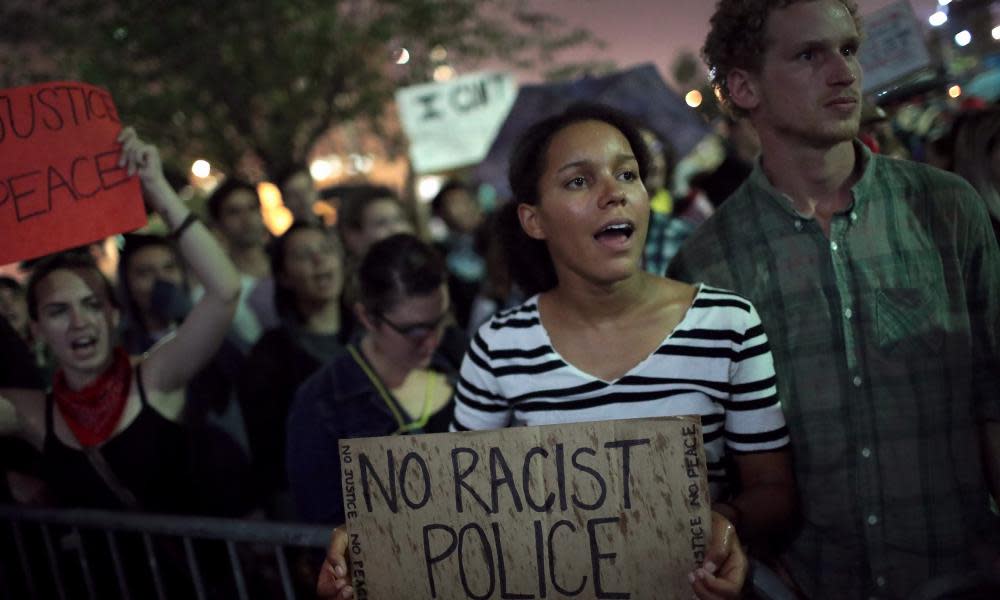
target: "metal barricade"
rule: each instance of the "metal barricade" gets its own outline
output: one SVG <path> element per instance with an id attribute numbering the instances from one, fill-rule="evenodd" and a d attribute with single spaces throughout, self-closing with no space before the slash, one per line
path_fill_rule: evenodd
<path id="1" fill-rule="evenodd" d="M 0 598 L 58 598 L 62 600 L 120 598 L 124 599 L 213 598 L 297 598 L 297 590 L 311 589 L 332 529 L 328 527 L 262 521 L 115 512 L 75 509 L 61 510 L 0 506 Z M 294 577 L 292 566 L 313 569 L 301 577 Z"/>

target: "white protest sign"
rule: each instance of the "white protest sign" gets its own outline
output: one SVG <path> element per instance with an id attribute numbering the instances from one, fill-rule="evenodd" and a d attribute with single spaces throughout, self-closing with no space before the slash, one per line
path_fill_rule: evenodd
<path id="1" fill-rule="evenodd" d="M 517 95 L 517 86 L 512 76 L 504 73 L 482 72 L 459 77 L 447 82 L 423 84 L 400 89 L 395 95 L 403 128 L 410 141 L 410 158 L 415 173 L 427 173 L 447 170 L 477 163 L 485 158 Z"/>
<path id="2" fill-rule="evenodd" d="M 907 0 L 900 0 L 862 18 L 865 35 L 859 57 L 864 72 L 863 83 L 863 91 L 867 93 L 886 88 L 891 84 L 931 65 L 932 60 L 925 43 L 921 25 Z"/>
<path id="3" fill-rule="evenodd" d="M 687 574 L 704 559 L 710 532 L 710 503 L 700 420 L 695 416 L 610 421 L 457 433 L 340 440 L 342 479 L 353 583 L 357 600 L 386 600 L 400 598 L 478 599 L 585 598 L 629 598 L 633 600 L 691 597 Z"/>

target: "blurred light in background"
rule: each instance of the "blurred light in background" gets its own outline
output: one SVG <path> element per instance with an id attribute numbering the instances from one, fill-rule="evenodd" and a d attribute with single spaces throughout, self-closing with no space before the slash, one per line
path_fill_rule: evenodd
<path id="1" fill-rule="evenodd" d="M 330 227 L 334 226 L 337 221 L 337 212 L 335 207 L 328 203 L 323 201 L 317 201 L 313 207 L 313 212 L 321 218 L 325 226 Z"/>
<path id="2" fill-rule="evenodd" d="M 440 45 L 436 45 L 431 51 L 429 55 L 430 59 L 435 62 L 442 62 L 447 59 L 448 53 L 446 49 Z"/>
<path id="3" fill-rule="evenodd" d="M 317 159 L 310 164 L 309 170 L 312 178 L 317 181 L 322 181 L 328 179 L 332 173 L 333 169 L 329 161 L 321 159 Z"/>
<path id="4" fill-rule="evenodd" d="M 425 203 L 429 202 L 437 195 L 444 183 L 444 177 L 437 175 L 427 175 L 418 177 L 417 184 L 417 196 L 420 201 Z"/>
<path id="5" fill-rule="evenodd" d="M 348 159 L 346 171 L 348 175 L 366 174 L 372 171 L 375 161 L 373 155 L 367 154 L 360 154 L 352 153 L 346 158 Z"/>
<path id="6" fill-rule="evenodd" d="M 993 39 L 998 40 L 1000 40 L 1000 24 L 992 29 L 992 35 Z"/>
<path id="7" fill-rule="evenodd" d="M 309 168 L 310 174 L 314 181 L 323 181 L 331 177 L 334 171 L 333 166 L 329 160 L 323 159 L 316 159 L 310 164 Z"/>
<path id="8" fill-rule="evenodd" d="M 398 48 L 393 53 L 393 59 L 397 65 L 403 65 L 408 63 L 410 59 L 410 55 L 409 51 L 405 48 Z"/>
<path id="9" fill-rule="evenodd" d="M 940 10 L 933 13 L 928 19 L 928 21 L 931 26 L 938 27 L 942 25 L 947 22 L 948 18 L 947 14 Z"/>
<path id="10" fill-rule="evenodd" d="M 456 74 L 454 69 L 448 65 L 440 65 L 435 68 L 433 72 L 433 79 L 438 82 L 450 81 Z"/>
<path id="11" fill-rule="evenodd" d="M 951 0 L 938 0 L 938 4 L 941 6 L 946 6 L 950 4 L 951 2 Z"/>
<path id="12" fill-rule="evenodd" d="M 291 226 L 293 219 L 291 212 L 284 206 L 279 188 L 274 184 L 266 181 L 257 184 L 257 192 L 260 199 L 264 223 L 272 235 L 279 236 Z"/>
<path id="13" fill-rule="evenodd" d="M 688 105 L 693 108 L 696 108 L 700 106 L 703 100 L 702 94 L 697 90 L 690 90 L 685 96 L 685 100 Z"/>
<path id="14" fill-rule="evenodd" d="M 954 85 L 949 88 L 947 93 L 949 97 L 954 99 L 959 97 L 962 93 L 961 87 L 958 85 Z"/>
<path id="15" fill-rule="evenodd" d="M 972 37 L 971 33 L 967 30 L 963 30 L 955 35 L 954 39 L 956 44 L 963 47 L 968 45 L 972 41 Z"/>
<path id="16" fill-rule="evenodd" d="M 197 159 L 192 165 L 191 170 L 192 174 L 199 178 L 205 178 L 209 176 L 211 172 L 211 166 L 209 162 L 202 159 Z"/>
<path id="17" fill-rule="evenodd" d="M 263 207 L 267 208 L 271 208 L 283 205 L 280 191 L 276 185 L 270 182 L 265 182 L 258 183 L 257 188 L 257 192 Z"/>
<path id="18" fill-rule="evenodd" d="M 310 173 L 314 181 L 321 183 L 329 179 L 337 177 L 343 173 L 343 162 L 339 156 L 333 154 L 331 155 L 319 157 L 312 162 L 309 167 Z"/>

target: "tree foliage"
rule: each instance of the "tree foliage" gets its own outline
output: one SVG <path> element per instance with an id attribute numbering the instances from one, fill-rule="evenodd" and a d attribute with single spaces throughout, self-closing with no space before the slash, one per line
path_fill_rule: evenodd
<path id="1" fill-rule="evenodd" d="M 595 42 L 588 32 L 568 28 L 557 18 L 531 9 L 527 0 L 255 0 L 247 2 L 208 0 L 6 0 L 0 4 L 0 87 L 60 79 L 78 79 L 109 88 L 124 119 L 161 145 L 172 159 L 203 157 L 230 173 L 254 164 L 271 176 L 303 161 L 316 138 L 333 125 L 364 119 L 377 126 L 397 86 L 426 81 L 432 67 L 431 48 L 446 47 L 450 60 L 468 68 L 484 62 L 524 69 L 537 64 L 552 65 L 565 48 Z M 413 60 L 400 67 L 391 60 L 393 50 L 406 47 Z"/>

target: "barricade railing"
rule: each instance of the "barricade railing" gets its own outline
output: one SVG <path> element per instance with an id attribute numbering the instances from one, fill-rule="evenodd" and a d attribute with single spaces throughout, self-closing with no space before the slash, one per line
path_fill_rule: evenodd
<path id="1" fill-rule="evenodd" d="M 5 598 L 58 598 L 62 600 L 120 598 L 131 600 L 183 598 L 211 599 L 220 598 L 283 598 L 312 597 L 302 591 L 314 589 L 315 573 L 330 538 L 330 527 L 275 522 L 72 509 L 42 509 L 0 505 L 0 595 Z"/>
<path id="2" fill-rule="evenodd" d="M 317 572 L 330 537 L 331 527 L 253 520 L 243 520 L 74 509 L 45 509 L 0 505 L 0 598 L 13 600 L 57 598 L 63 600 L 120 598 L 127 600 L 214 599 L 313 598 Z M 957 577 L 939 578 L 922 587 L 914 597 L 924 600 L 953 597 L 974 597 L 960 594 L 969 590 L 998 590 L 1000 583 L 995 575 L 971 574 Z M 756 563 L 750 584 L 757 598 L 769 600 L 790 600 L 796 596 L 769 570 Z"/>

